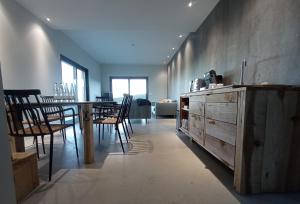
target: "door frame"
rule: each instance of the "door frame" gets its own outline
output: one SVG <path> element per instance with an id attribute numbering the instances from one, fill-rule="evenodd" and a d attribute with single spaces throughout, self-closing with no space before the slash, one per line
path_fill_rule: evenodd
<path id="1" fill-rule="evenodd" d="M 77 69 L 81 70 L 81 71 L 85 72 L 86 89 L 86 100 L 88 101 L 90 99 L 89 86 L 89 70 L 83 66 L 79 64 L 67 57 L 61 54 L 60 57 L 60 62 L 63 61 L 71 65 Z"/>
<path id="2" fill-rule="evenodd" d="M 148 101 L 149 93 L 149 84 L 148 80 L 149 82 L 147 75 L 146 77 L 140 76 L 142 77 L 132 76 L 110 76 L 110 91 L 113 95 L 112 90 L 112 80 L 115 79 L 128 79 L 129 81 L 128 85 L 129 95 L 130 93 L 130 79 L 145 79 L 146 81 L 146 98 Z"/>

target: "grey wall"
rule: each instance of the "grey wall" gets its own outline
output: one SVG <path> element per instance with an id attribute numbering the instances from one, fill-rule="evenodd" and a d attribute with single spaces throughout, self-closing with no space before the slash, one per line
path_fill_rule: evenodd
<path id="1" fill-rule="evenodd" d="M 83 66 L 89 69 L 90 83 L 90 95 L 93 99 L 101 91 L 100 76 L 101 73 L 99 64 L 61 32 L 51 28 L 35 17 L 29 12 L 13 0 L 0 0 L 0 60 L 2 64 L 3 80 L 4 88 L 12 88 L 16 89 L 25 88 L 40 88 L 44 94 L 53 94 L 53 83 L 61 81 L 61 75 L 60 54 L 62 54 Z"/>
<path id="2" fill-rule="evenodd" d="M 149 95 L 149 101 L 158 101 L 167 97 L 167 71 L 166 67 L 162 66 L 142 65 L 101 65 L 102 74 L 101 72 L 102 77 L 101 82 L 102 80 L 102 92 L 110 92 L 110 77 L 124 76 L 141 77 L 148 77 Z"/>
<path id="3" fill-rule="evenodd" d="M 248 66 L 245 72 L 245 82 L 248 84 L 259 84 L 263 82 L 298 85 L 300 84 L 300 0 L 221 0 L 216 7 L 196 32 L 191 34 L 168 65 L 168 95 L 172 98 L 178 98 L 181 93 L 188 92 L 190 80 L 198 77 L 202 77 L 204 72 L 214 69 L 220 74 L 224 75 L 226 84 L 239 83 L 241 61 L 245 58 L 248 62 Z"/>

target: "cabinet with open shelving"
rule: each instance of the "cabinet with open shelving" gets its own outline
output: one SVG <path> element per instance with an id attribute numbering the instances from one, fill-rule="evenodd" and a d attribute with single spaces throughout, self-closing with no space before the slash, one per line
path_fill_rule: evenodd
<path id="1" fill-rule="evenodd" d="M 189 131 L 189 97 L 187 96 L 183 96 L 181 97 L 180 98 L 180 130 L 186 133 Z"/>
<path id="2" fill-rule="evenodd" d="M 299 148 L 293 148 L 300 145 L 300 141 L 297 136 L 299 135 L 299 129 L 291 127 L 300 127 L 300 112 L 298 107 L 300 107 L 300 88 L 292 86 L 273 85 L 267 86 L 243 86 L 233 85 L 225 87 L 183 94 L 180 98 L 180 124 L 179 129 L 208 152 L 218 159 L 228 167 L 233 170 L 234 175 L 233 184 L 237 192 L 244 193 L 281 192 L 299 191 L 300 184 L 299 180 L 294 179 L 298 174 L 300 166 L 295 163 L 300 154 Z M 272 156 L 263 152 L 272 152 Z M 286 174 L 278 174 L 278 172 L 286 172 Z M 256 175 L 269 175 L 263 177 Z M 274 163 L 281 164 L 275 166 Z"/>

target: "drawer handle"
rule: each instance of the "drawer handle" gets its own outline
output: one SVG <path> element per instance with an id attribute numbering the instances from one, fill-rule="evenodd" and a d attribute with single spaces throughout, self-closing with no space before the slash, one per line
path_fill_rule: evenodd
<path id="1" fill-rule="evenodd" d="M 215 124 L 215 121 L 211 120 L 209 120 L 208 123 L 211 124 Z"/>

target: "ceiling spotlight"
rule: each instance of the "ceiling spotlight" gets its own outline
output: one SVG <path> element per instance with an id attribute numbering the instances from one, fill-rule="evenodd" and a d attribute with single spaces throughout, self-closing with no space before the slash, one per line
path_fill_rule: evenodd
<path id="1" fill-rule="evenodd" d="M 170 58 L 170 56 L 167 56 L 167 58 Z"/>
<path id="2" fill-rule="evenodd" d="M 46 19 L 49 23 L 51 20 L 51 19 L 47 17 Z"/>
<path id="3" fill-rule="evenodd" d="M 172 48 L 172 50 L 175 50 L 175 48 Z"/>
<path id="4" fill-rule="evenodd" d="M 181 38 L 184 37 L 182 34 L 177 37 Z"/>
<path id="5" fill-rule="evenodd" d="M 193 2 L 189 2 L 188 5 L 188 7 L 192 7 L 193 6 Z"/>

